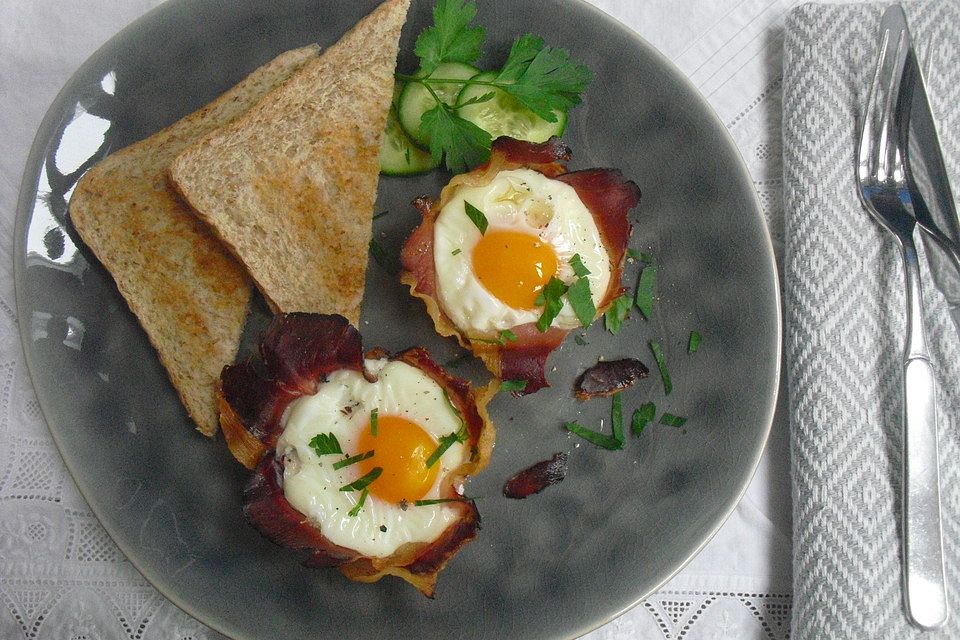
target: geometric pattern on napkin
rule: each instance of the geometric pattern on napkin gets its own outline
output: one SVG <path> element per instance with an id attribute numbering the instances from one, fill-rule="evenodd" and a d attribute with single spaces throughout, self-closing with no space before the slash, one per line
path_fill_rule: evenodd
<path id="1" fill-rule="evenodd" d="M 949 605 L 952 610 L 947 626 L 935 632 L 922 632 L 910 626 L 903 609 L 901 555 L 902 362 L 905 308 L 902 264 L 893 237 L 878 226 L 861 207 L 853 186 L 858 118 L 869 88 L 877 50 L 877 31 L 882 5 L 803 5 L 790 13 L 784 40 L 784 117 L 783 124 L 785 247 L 785 352 L 790 398 L 794 544 L 793 637 L 801 639 L 842 638 L 960 638 L 960 340 L 941 294 L 934 288 L 921 255 L 927 336 L 937 376 L 942 515 Z M 960 187 L 958 135 L 960 128 L 960 2 L 922 1 L 904 3 L 915 43 L 936 47 L 936 64 L 927 80 L 953 186 Z"/>

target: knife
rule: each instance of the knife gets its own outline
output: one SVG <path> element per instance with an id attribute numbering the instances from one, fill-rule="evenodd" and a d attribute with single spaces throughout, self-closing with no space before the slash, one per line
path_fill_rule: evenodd
<path id="1" fill-rule="evenodd" d="M 945 299 L 955 327 L 960 335 L 960 224 L 942 153 L 936 124 L 930 104 L 923 71 L 911 39 L 902 82 L 907 126 L 901 127 L 901 147 L 904 151 L 904 161 L 914 214 L 922 231 L 932 280 Z M 901 5 L 895 5 L 894 11 L 900 14 L 905 25 L 906 19 Z"/>

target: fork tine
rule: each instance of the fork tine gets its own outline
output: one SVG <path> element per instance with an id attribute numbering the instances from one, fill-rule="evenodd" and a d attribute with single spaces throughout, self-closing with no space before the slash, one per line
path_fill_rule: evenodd
<path id="1" fill-rule="evenodd" d="M 865 110 L 863 114 L 858 158 L 860 179 L 864 179 L 871 174 L 873 169 L 874 143 L 874 128 L 877 117 L 877 103 L 880 90 L 881 79 L 888 48 L 890 32 L 889 30 L 884 33 L 877 58 L 877 64 L 867 101 Z"/>
<path id="2" fill-rule="evenodd" d="M 897 40 L 896 51 L 886 84 L 881 115 L 879 146 L 876 151 L 877 163 L 877 176 L 879 181 L 896 179 L 898 148 L 897 150 L 896 128 L 898 124 L 896 120 L 897 101 L 899 94 L 899 88 L 903 72 L 903 49 L 905 42 L 905 34 L 901 32 Z M 889 30 L 886 35 L 889 39 Z"/>

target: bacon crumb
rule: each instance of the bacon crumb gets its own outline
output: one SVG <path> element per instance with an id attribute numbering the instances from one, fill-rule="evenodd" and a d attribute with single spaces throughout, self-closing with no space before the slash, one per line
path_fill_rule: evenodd
<path id="1" fill-rule="evenodd" d="M 529 496 L 542 491 L 546 488 L 563 480 L 567 470 L 567 457 L 565 453 L 560 452 L 553 455 L 551 459 L 539 462 L 516 474 L 505 483 L 503 490 L 504 496 L 515 499 L 523 499 Z"/>
<path id="2" fill-rule="evenodd" d="M 575 394 L 578 400 L 584 401 L 596 397 L 610 396 L 632 386 L 637 380 L 647 377 L 649 370 L 640 360 L 629 358 L 610 361 L 600 361 L 595 365 L 583 372 L 576 382 L 575 387 Z"/>

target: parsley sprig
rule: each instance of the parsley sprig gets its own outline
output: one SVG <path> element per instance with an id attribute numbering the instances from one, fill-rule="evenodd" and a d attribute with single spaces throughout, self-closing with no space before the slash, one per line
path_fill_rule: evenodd
<path id="1" fill-rule="evenodd" d="M 547 46 L 542 38 L 527 33 L 513 43 L 507 59 L 497 76 L 487 81 L 428 77 L 441 64 L 451 62 L 473 64 L 480 58 L 486 34 L 484 27 L 471 25 L 477 13 L 476 3 L 463 0 L 437 0 L 433 13 L 434 24 L 419 34 L 413 50 L 420 61 L 420 71 L 414 75 L 396 74 L 399 80 L 419 83 L 425 86 L 437 102 L 436 106 L 423 114 L 420 125 L 422 131 L 429 131 L 430 149 L 436 163 L 445 155 L 447 168 L 455 172 L 461 172 L 487 161 L 492 141 L 489 133 L 458 115 L 455 107 L 447 104 L 437 96 L 432 86 L 441 84 L 480 85 L 502 90 L 547 122 L 557 122 L 556 112 L 563 112 L 580 103 L 580 95 L 592 79 L 592 73 L 587 67 L 571 59 L 567 50 Z M 474 98 L 471 103 L 483 102 L 493 98 L 495 94 L 491 91 Z"/>

